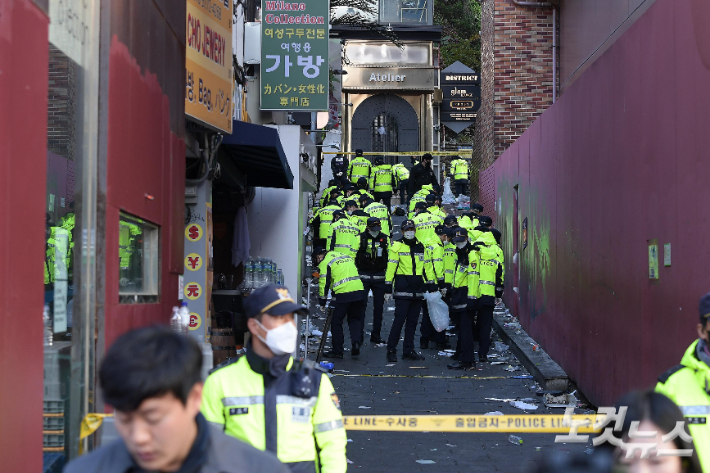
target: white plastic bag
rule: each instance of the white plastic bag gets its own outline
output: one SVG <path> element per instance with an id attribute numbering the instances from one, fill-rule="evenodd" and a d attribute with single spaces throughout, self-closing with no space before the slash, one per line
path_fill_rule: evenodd
<path id="1" fill-rule="evenodd" d="M 451 178 L 447 177 L 444 184 L 444 190 L 442 198 L 442 204 L 453 204 L 457 202 L 456 198 L 451 190 L 450 184 Z"/>
<path id="2" fill-rule="evenodd" d="M 438 333 L 446 329 L 449 325 L 449 310 L 447 304 L 442 299 L 441 292 L 435 291 L 437 292 L 424 293 L 424 297 L 426 300 L 430 319 L 433 326 Z"/>

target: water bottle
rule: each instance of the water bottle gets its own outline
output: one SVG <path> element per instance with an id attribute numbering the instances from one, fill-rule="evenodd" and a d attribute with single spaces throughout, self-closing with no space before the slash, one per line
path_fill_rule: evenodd
<path id="1" fill-rule="evenodd" d="M 181 331 L 183 334 L 187 334 L 189 329 L 188 329 L 190 322 L 190 313 L 187 302 L 183 301 L 180 308 L 179 313 L 181 320 Z"/>
<path id="2" fill-rule="evenodd" d="M 276 264 L 273 260 L 269 259 L 269 279 L 267 283 L 272 284 L 276 282 Z"/>
<path id="3" fill-rule="evenodd" d="M 246 263 L 245 270 L 244 289 L 249 290 L 253 288 L 254 266 L 254 262 L 250 257 Z"/>
<path id="4" fill-rule="evenodd" d="M 261 257 L 256 257 L 254 264 L 254 284 L 253 288 L 255 289 L 261 286 L 262 284 L 263 266 L 263 262 Z"/>
<path id="5" fill-rule="evenodd" d="M 43 311 L 43 319 L 44 333 L 43 342 L 44 346 L 53 346 L 53 331 L 51 323 L 50 312 L 49 304 L 45 304 Z"/>
<path id="6" fill-rule="evenodd" d="M 172 315 L 170 321 L 170 325 L 172 330 L 178 333 L 182 333 L 182 319 L 177 306 L 172 307 Z"/>
<path id="7" fill-rule="evenodd" d="M 277 282 L 276 282 L 279 286 L 283 286 L 283 271 L 280 269 L 278 269 L 277 272 Z"/>

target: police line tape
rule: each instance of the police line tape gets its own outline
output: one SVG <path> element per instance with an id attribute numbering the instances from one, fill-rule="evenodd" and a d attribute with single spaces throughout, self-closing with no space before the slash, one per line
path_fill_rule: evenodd
<path id="1" fill-rule="evenodd" d="M 371 416 L 343 416 L 343 425 L 347 431 L 397 431 L 420 432 L 456 432 L 465 433 L 469 432 L 564 433 L 569 434 L 571 429 L 571 421 L 578 433 L 595 433 L 600 431 L 595 425 L 600 426 L 600 419 L 605 416 L 589 415 L 574 415 L 570 416 L 558 415 L 432 415 L 398 416 L 375 415 Z"/>
<path id="2" fill-rule="evenodd" d="M 428 153 L 434 156 L 460 156 L 469 150 L 465 150 L 461 151 L 408 151 L 386 152 L 363 152 L 363 156 L 421 156 Z M 339 152 L 323 151 L 322 155 L 355 155 L 355 152 Z"/>

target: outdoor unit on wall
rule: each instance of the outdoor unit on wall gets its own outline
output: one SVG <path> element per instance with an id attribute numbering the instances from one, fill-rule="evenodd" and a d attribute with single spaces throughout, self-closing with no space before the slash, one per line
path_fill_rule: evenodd
<path id="1" fill-rule="evenodd" d="M 260 64 L 261 52 L 261 22 L 245 22 L 244 45 L 244 64 Z"/>

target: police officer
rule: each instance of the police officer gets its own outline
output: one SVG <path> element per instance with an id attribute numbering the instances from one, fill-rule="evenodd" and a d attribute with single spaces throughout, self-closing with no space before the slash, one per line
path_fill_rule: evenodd
<path id="1" fill-rule="evenodd" d="M 469 279 L 472 269 L 469 254 L 472 250 L 466 229 L 460 227 L 455 230 L 453 241 L 456 246 L 456 259 L 451 292 L 450 315 L 452 322 L 458 326 L 459 332 L 456 351 L 452 358 L 458 362 L 448 365 L 449 369 L 463 370 L 475 367 L 475 361 L 473 357 L 473 326 L 475 314 L 475 299 L 469 298 Z"/>
<path id="2" fill-rule="evenodd" d="M 345 203 L 345 208 L 347 212 L 348 217 L 353 224 L 357 226 L 361 234 L 366 229 L 367 219 L 371 216 L 359 208 L 356 200 L 350 200 Z"/>
<path id="3" fill-rule="evenodd" d="M 455 194 L 460 195 L 462 194 L 467 195 L 466 190 L 468 186 L 469 176 L 469 163 L 459 156 L 454 156 L 455 159 L 451 161 L 450 166 L 451 172 L 455 185 Z"/>
<path id="4" fill-rule="evenodd" d="M 710 472 L 710 404 L 710 293 L 701 297 L 699 305 L 699 322 L 696 327 L 698 338 L 686 350 L 679 365 L 675 366 L 659 377 L 655 390 L 667 396 L 677 404 L 683 413 L 695 446 L 703 471 Z"/>
<path id="5" fill-rule="evenodd" d="M 425 203 L 427 207 L 427 211 L 437 220 L 439 221 L 439 224 L 443 224 L 444 218 L 446 217 L 446 213 L 441 209 L 437 203 L 437 196 L 434 194 L 428 194 L 425 199 Z"/>
<path id="6" fill-rule="evenodd" d="M 384 205 L 374 201 L 367 196 L 361 196 L 360 201 L 362 207 L 365 213 L 372 217 L 376 217 L 380 220 L 380 224 L 382 228 L 382 232 L 388 236 L 391 236 L 391 232 L 392 226 L 389 208 Z"/>
<path id="7" fill-rule="evenodd" d="M 471 269 L 477 272 L 478 290 L 475 295 L 477 300 L 476 305 L 477 313 L 475 330 L 479 338 L 479 362 L 487 362 L 487 356 L 490 346 L 490 333 L 492 324 L 495 299 L 502 297 L 504 286 L 505 269 L 503 253 L 499 245 L 500 233 L 496 231 L 499 235 L 498 240 L 490 229 L 483 227 L 479 236 L 472 246 L 473 250 L 471 260 L 477 262 L 477 267 Z"/>
<path id="8" fill-rule="evenodd" d="M 400 199 L 400 204 L 403 205 L 407 203 L 407 191 L 410 173 L 408 167 L 407 169 L 403 163 L 398 163 L 393 166 L 393 172 L 395 179 L 395 185 L 398 190 Z"/>
<path id="9" fill-rule="evenodd" d="M 359 357 L 363 334 L 364 312 L 367 294 L 365 292 L 353 258 L 343 254 L 332 251 L 327 252 L 322 248 L 314 248 L 314 254 L 315 260 L 319 268 L 319 306 L 324 307 L 330 295 L 333 312 L 331 321 L 332 343 L 332 350 L 324 353 L 325 358 L 343 358 L 344 344 L 343 321 L 347 317 L 352 347 L 352 357 Z"/>
<path id="10" fill-rule="evenodd" d="M 413 218 L 416 202 L 426 202 L 426 196 L 434 192 L 433 185 L 428 184 L 423 186 L 420 190 L 412 195 L 409 202 L 409 211 L 412 215 L 409 218 Z"/>
<path id="11" fill-rule="evenodd" d="M 349 162 L 348 158 L 340 154 L 339 154 L 331 159 L 331 168 L 333 177 L 335 181 L 345 183 L 347 180 L 347 175 L 349 166 Z"/>
<path id="12" fill-rule="evenodd" d="M 412 219 L 416 227 L 416 237 L 420 242 L 424 242 L 436 236 L 434 229 L 436 225 L 440 224 L 437 218 L 428 212 L 425 202 L 417 202 L 415 206 L 416 216 Z"/>
<path id="13" fill-rule="evenodd" d="M 336 181 L 331 179 L 328 183 L 328 188 L 324 189 L 321 195 L 320 202 L 319 200 L 320 207 L 324 207 L 331 199 L 331 194 L 334 190 L 339 189 Z"/>
<path id="14" fill-rule="evenodd" d="M 395 317 L 389 334 L 387 348 L 387 362 L 397 362 L 396 350 L 403 326 L 405 330 L 402 359 L 423 360 L 423 356 L 414 350 L 414 338 L 419 316 L 423 303 L 423 293 L 435 290 L 437 286 L 426 282 L 436 280 L 431 260 L 425 258 L 423 245 L 415 236 L 415 223 L 411 220 L 405 220 L 401 226 L 403 237 L 400 241 L 393 241 L 389 249 L 388 264 L 385 281 L 387 285 L 388 298 L 393 297 L 395 301 Z"/>
<path id="15" fill-rule="evenodd" d="M 378 156 L 375 160 L 375 166 L 371 169 L 370 184 L 369 182 L 370 188 L 373 192 L 375 202 L 382 202 L 388 209 L 391 205 L 391 199 L 395 182 L 391 164 L 384 164 L 384 157 Z"/>
<path id="16" fill-rule="evenodd" d="M 355 149 L 356 156 L 349 164 L 347 176 L 351 183 L 356 184 L 360 178 L 368 179 L 371 173 L 371 165 L 370 161 L 363 157 L 363 151 L 360 149 Z"/>
<path id="17" fill-rule="evenodd" d="M 447 215 L 444 219 L 444 226 L 452 229 L 459 226 L 459 224 L 456 216 L 454 215 Z"/>
<path id="18" fill-rule="evenodd" d="M 482 233 L 490 230 L 492 226 L 492 220 L 490 216 L 481 215 L 473 222 L 478 222 L 478 225 L 472 229 L 468 229 L 469 235 L 470 240 L 472 244 L 476 242 L 482 234 Z"/>
<path id="19" fill-rule="evenodd" d="M 327 206 L 320 208 L 314 215 L 309 224 L 310 228 L 315 232 L 314 244 L 325 247 L 329 242 L 332 231 L 333 216 L 334 212 L 342 209 L 336 200 L 332 199 Z"/>
<path id="20" fill-rule="evenodd" d="M 371 289 L 373 296 L 373 328 L 371 334 L 370 342 L 377 344 L 384 343 L 381 334 L 386 287 L 385 280 L 385 273 L 387 268 L 389 245 L 389 235 L 383 233 L 380 219 L 376 217 L 370 217 L 367 222 L 367 230 L 360 235 L 360 246 L 355 261 L 366 295 Z"/>
<path id="21" fill-rule="evenodd" d="M 333 220 L 331 236 L 328 242 L 328 250 L 347 255 L 354 258 L 359 248 L 360 241 L 359 237 L 360 231 L 356 223 L 348 218 L 343 210 L 339 209 L 333 213 Z"/>
<path id="22" fill-rule="evenodd" d="M 366 195 L 374 200 L 374 196 L 368 190 L 368 180 L 362 177 L 358 179 L 357 184 L 353 193 L 353 197 L 358 199 L 364 195 Z"/>
<path id="23" fill-rule="evenodd" d="M 410 195 L 412 195 L 421 189 L 425 185 L 429 184 L 438 186 L 438 183 L 432 167 L 433 156 L 429 153 L 427 153 L 422 156 L 420 163 L 415 165 L 411 170 L 409 179 L 408 188 Z"/>
<path id="24" fill-rule="evenodd" d="M 297 347 L 298 333 L 294 320 L 294 313 L 305 313 L 306 309 L 295 302 L 285 287 L 271 284 L 258 288 L 244 300 L 244 309 L 251 338 L 247 344 L 246 355 L 233 362 L 219 366 L 211 372 L 204 384 L 202 412 L 208 421 L 221 427 L 225 433 L 250 444 L 258 449 L 272 452 L 295 473 L 305 471 L 329 473 L 343 473 L 347 470 L 346 455 L 347 439 L 336 394 L 328 376 L 312 362 L 307 360 L 301 363 L 290 357 Z"/>
<path id="25" fill-rule="evenodd" d="M 463 214 L 459 220 L 460 226 L 470 231 L 479 225 L 478 217 L 483 210 L 483 206 L 476 203 L 471 206 L 471 211 Z"/>
<path id="26" fill-rule="evenodd" d="M 435 283 L 442 295 L 442 298 L 446 298 L 448 289 L 445 278 L 444 251 L 445 246 L 448 245 L 449 238 L 453 238 L 453 231 L 441 225 L 436 225 L 435 230 L 436 236 L 432 237 L 424 243 L 425 249 L 425 258 L 431 259 L 433 267 L 433 272 L 436 279 Z M 431 322 L 426 302 L 423 306 L 423 312 L 422 321 L 420 327 L 420 348 L 427 349 L 430 341 L 435 342 L 438 350 L 450 348 L 447 342 L 445 331 L 437 332 Z"/>

